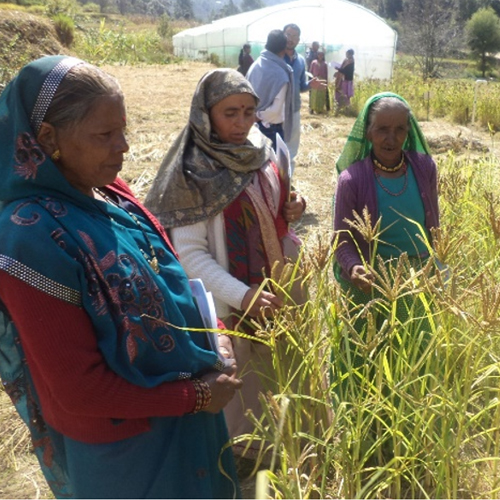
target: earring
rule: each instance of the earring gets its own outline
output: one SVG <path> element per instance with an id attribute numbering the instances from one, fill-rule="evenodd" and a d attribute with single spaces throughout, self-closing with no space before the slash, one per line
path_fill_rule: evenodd
<path id="1" fill-rule="evenodd" d="M 61 158 L 61 154 L 59 149 L 56 149 L 52 155 L 51 156 L 51 160 L 53 161 L 57 161 Z"/>

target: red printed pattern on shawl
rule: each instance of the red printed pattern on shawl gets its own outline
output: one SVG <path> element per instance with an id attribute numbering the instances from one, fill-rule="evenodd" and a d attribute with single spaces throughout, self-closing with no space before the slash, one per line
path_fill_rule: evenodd
<path id="1" fill-rule="evenodd" d="M 226 231 L 226 241 L 228 253 L 230 274 L 247 285 L 259 284 L 264 280 L 263 269 L 268 276 L 270 268 L 263 241 L 266 236 L 262 232 L 256 210 L 249 196 L 245 189 L 224 211 L 224 216 Z M 280 182 L 280 194 L 277 208 L 273 205 L 271 187 L 264 172 L 258 171 L 259 183 L 263 192 L 263 199 L 269 210 L 274 223 L 274 229 L 279 240 L 287 234 L 287 224 L 282 215 L 282 208 L 285 201 L 285 194 Z M 277 177 L 277 171 L 275 165 L 271 164 L 272 168 Z"/>
<path id="2" fill-rule="evenodd" d="M 45 161 L 45 155 L 33 137 L 28 133 L 24 132 L 18 136 L 16 143 L 16 149 L 15 156 L 16 164 L 14 167 L 16 173 L 26 179 L 35 178 L 38 170 L 39 165 Z"/>

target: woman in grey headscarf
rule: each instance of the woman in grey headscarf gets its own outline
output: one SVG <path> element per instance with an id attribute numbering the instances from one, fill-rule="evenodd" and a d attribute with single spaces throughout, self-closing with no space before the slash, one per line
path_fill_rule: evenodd
<path id="1" fill-rule="evenodd" d="M 203 76 L 197 87 L 192 102 L 188 124 L 167 154 L 146 198 L 146 205 L 169 231 L 183 267 L 191 278 L 201 278 L 215 299 L 217 313 L 230 326 L 236 311 L 246 311 L 249 316 L 261 316 L 263 308 L 269 316 L 282 306 L 282 300 L 271 291 L 258 289 L 264 278 L 262 270 L 269 276 L 273 265 L 283 266 L 287 258 L 296 255 L 300 243 L 287 223 L 299 220 L 305 208 L 305 199 L 292 192 L 289 201 L 286 187 L 279 175 L 270 141 L 254 125 L 258 98 L 249 82 L 234 69 L 216 69 Z M 258 394 L 262 387 L 255 372 L 260 370 L 256 364 L 265 363 L 271 366 L 268 348 L 252 341 L 236 338 L 234 344 L 239 366 L 252 362 L 251 370 L 243 375 L 244 384 L 242 395 L 226 413 L 230 434 L 234 436 L 253 431 L 250 423 L 244 416 L 244 411 L 249 408 L 260 415 Z"/>

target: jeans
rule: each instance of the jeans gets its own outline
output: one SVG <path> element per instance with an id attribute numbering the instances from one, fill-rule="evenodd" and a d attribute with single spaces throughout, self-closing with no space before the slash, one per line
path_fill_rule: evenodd
<path id="1" fill-rule="evenodd" d="M 279 134 L 283 140 L 284 135 L 283 128 L 282 124 L 272 124 L 268 127 L 264 126 L 261 121 L 257 123 L 261 132 L 273 142 L 273 148 L 276 152 L 276 134 Z"/>

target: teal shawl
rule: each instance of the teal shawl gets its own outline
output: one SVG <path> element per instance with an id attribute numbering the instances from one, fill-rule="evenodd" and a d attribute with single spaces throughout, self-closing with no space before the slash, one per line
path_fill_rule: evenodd
<path id="1" fill-rule="evenodd" d="M 205 335 L 189 331 L 189 327 L 200 328 L 202 324 L 191 294 L 187 278 L 165 238 L 152 224 L 149 216 L 139 205 L 131 206 L 142 225 L 149 233 L 160 262 L 160 273 L 156 274 L 149 265 L 141 250 L 150 251 L 143 232 L 124 210 L 87 196 L 71 186 L 36 141 L 36 133 L 58 84 L 72 66 L 84 62 L 63 56 L 50 56 L 35 61 L 24 67 L 19 74 L 5 89 L 0 98 L 0 235 L 0 269 L 42 291 L 84 309 L 92 321 L 100 350 L 110 368 L 131 383 L 144 387 L 154 387 L 164 382 L 190 378 L 206 371 L 221 368 L 216 354 L 207 349 Z M 39 412 L 37 399 L 29 370 L 22 362 L 23 354 L 16 329 L 0 301 L 0 375 L 5 385 L 17 388 L 11 396 L 20 414 L 30 428 L 34 442 L 47 442 L 43 428 L 34 428 L 32 416 Z M 40 460 L 46 476 L 57 496 L 72 495 L 54 456 L 52 467 Z M 172 423 L 172 431 L 180 432 L 185 426 Z M 46 450 L 39 446 L 40 458 Z M 197 445 L 186 440 L 186 447 Z M 199 413 L 209 418 L 216 418 L 206 413 Z"/>

